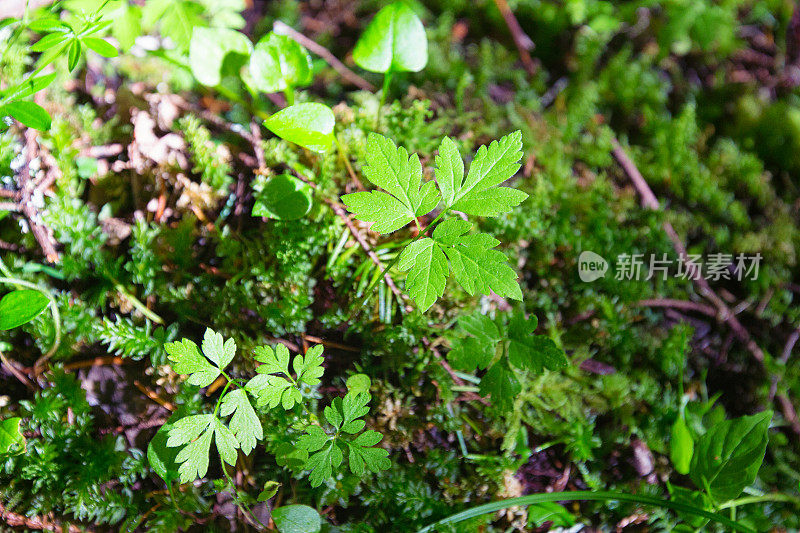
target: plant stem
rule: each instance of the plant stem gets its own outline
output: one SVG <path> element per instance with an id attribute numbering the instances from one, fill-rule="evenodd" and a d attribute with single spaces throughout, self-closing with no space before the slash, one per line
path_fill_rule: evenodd
<path id="1" fill-rule="evenodd" d="M 381 93 L 379 104 L 377 111 L 376 120 L 376 130 L 380 128 L 380 124 L 382 109 L 386 101 L 386 99 L 393 73 L 393 71 L 389 70 L 384 74 L 384 78 Z"/>
<path id="2" fill-rule="evenodd" d="M 293 89 L 291 87 L 287 87 L 283 92 L 285 97 L 287 106 L 291 106 L 294 105 L 294 99 L 295 101 L 294 93 Z"/>
<path id="3" fill-rule="evenodd" d="M 735 508 L 742 505 L 767 502 L 780 502 L 791 503 L 800 508 L 800 499 L 794 497 L 787 494 L 774 493 L 757 496 L 749 496 L 725 502 L 718 506 L 718 510 L 722 510 L 730 508 Z"/>
<path id="4" fill-rule="evenodd" d="M 257 517 L 250 512 L 238 497 L 235 483 L 228 472 L 225 464 L 223 462 L 222 467 L 223 473 L 231 486 L 231 494 L 233 499 L 237 506 L 250 521 L 254 524 L 256 523 L 266 530 L 267 526 L 260 521 Z"/>
<path id="5" fill-rule="evenodd" d="M 571 501 L 616 501 L 637 503 L 671 509 L 698 516 L 717 522 L 735 531 L 747 533 L 756 533 L 751 528 L 743 524 L 735 522 L 724 516 L 684 502 L 665 500 L 652 496 L 631 494 L 614 491 L 569 491 L 561 492 L 534 494 L 526 496 L 501 500 L 478 506 L 450 516 L 421 529 L 416 533 L 429 533 L 444 525 L 457 523 L 484 514 L 492 513 L 513 506 L 524 506 L 548 502 Z"/>
<path id="6" fill-rule="evenodd" d="M 115 283 L 115 288 L 131 305 L 142 313 L 148 319 L 158 324 L 163 324 L 164 322 L 162 318 L 151 310 L 146 307 L 143 303 L 134 296 L 128 292 L 122 284 L 118 282 Z"/>

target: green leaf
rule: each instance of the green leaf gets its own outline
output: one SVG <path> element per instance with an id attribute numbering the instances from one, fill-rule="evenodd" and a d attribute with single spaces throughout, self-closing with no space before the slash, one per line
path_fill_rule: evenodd
<path id="1" fill-rule="evenodd" d="M 80 59 L 81 52 L 82 48 L 81 41 L 76 38 L 71 41 L 68 48 L 68 67 L 69 71 L 73 71 L 77 66 Z"/>
<path id="2" fill-rule="evenodd" d="M 215 28 L 195 27 L 192 34 L 189 50 L 189 64 L 193 74 L 198 81 L 207 86 L 218 86 L 222 79 L 224 62 L 229 54 L 237 54 L 243 56 L 249 56 L 253 46 L 245 35 L 237 31 L 225 28 Z"/>
<path id="3" fill-rule="evenodd" d="M 250 58 L 249 65 L 249 71 L 252 78 L 252 84 L 256 89 L 268 93 L 273 93 L 310 84 L 313 79 L 312 62 L 310 56 L 304 47 L 289 37 L 270 32 L 257 43 Z"/>
<path id="4" fill-rule="evenodd" d="M 320 383 L 320 378 L 324 372 L 322 365 L 324 361 L 322 356 L 323 350 L 323 345 L 315 345 L 310 348 L 304 356 L 298 354 L 293 361 L 293 368 L 296 374 L 298 383 L 304 383 L 312 388 Z"/>
<path id="5" fill-rule="evenodd" d="M 23 289 L 19 290 L 15 290 L 3 296 L 0 302 L 0 331 L 12 329 L 29 322 L 46 309 L 50 301 L 43 293 L 37 290 L 29 289 Z"/>
<path id="6" fill-rule="evenodd" d="M 181 482 L 186 483 L 205 476 L 208 468 L 210 447 L 217 419 L 212 414 L 202 414 L 189 416 L 176 421 L 173 426 L 168 432 L 168 439 L 166 445 L 170 447 L 182 447 L 175 459 L 179 465 L 179 473 Z"/>
<path id="7" fill-rule="evenodd" d="M 10 453 L 16 448 L 25 444 L 25 437 L 21 434 L 20 429 L 21 418 L 17 417 L 13 417 L 0 421 L 0 456 Z"/>
<path id="8" fill-rule="evenodd" d="M 262 502 L 267 501 L 275 496 L 282 484 L 271 480 L 266 482 L 263 489 L 257 497 L 257 501 Z"/>
<path id="9" fill-rule="evenodd" d="M 31 47 L 31 51 L 36 52 L 42 52 L 64 44 L 71 38 L 71 34 L 60 32 L 55 32 L 44 36 Z"/>
<path id="10" fill-rule="evenodd" d="M 167 446 L 168 434 L 174 425 L 168 422 L 161 427 L 153 437 L 148 445 L 147 454 L 148 461 L 153 471 L 169 485 L 173 481 L 179 478 L 179 466 L 176 460 L 179 450 L 173 447 Z"/>
<path id="11" fill-rule="evenodd" d="M 346 382 L 346 386 L 348 390 L 356 393 L 365 392 L 369 392 L 371 385 L 371 379 L 365 374 L 354 374 L 348 378 Z"/>
<path id="12" fill-rule="evenodd" d="M 21 123 L 28 127 L 41 131 L 46 131 L 50 129 L 51 125 L 51 118 L 45 109 L 33 102 L 17 100 L 6 104 L 0 107 L 0 116 L 10 115 Z"/>
<path id="13" fill-rule="evenodd" d="M 505 359 L 501 359 L 491 367 L 481 380 L 479 390 L 480 394 L 485 396 L 487 395 L 491 396 L 492 403 L 499 409 L 504 412 L 508 412 L 512 409 L 515 398 L 521 391 L 521 386 L 516 376 Z"/>
<path id="14" fill-rule="evenodd" d="M 694 450 L 694 443 L 690 432 L 682 415 L 676 419 L 671 429 L 670 448 L 670 458 L 676 471 L 684 475 L 689 473 L 692 458 Z"/>
<path id="15" fill-rule="evenodd" d="M 269 179 L 265 187 L 255 194 L 255 202 L 252 212 L 252 216 L 263 216 L 280 220 L 293 220 L 300 219 L 308 213 L 312 206 L 311 187 L 296 178 L 287 174 L 280 174 Z"/>
<path id="16" fill-rule="evenodd" d="M 561 505 L 555 502 L 545 502 L 527 506 L 528 523 L 541 528 L 546 522 L 550 522 L 550 528 L 570 528 L 576 524 L 576 518 Z"/>
<path id="17" fill-rule="evenodd" d="M 110 15 L 116 22 L 111 28 L 111 32 L 114 37 L 119 43 L 123 51 L 129 51 L 134 45 L 137 37 L 143 34 L 142 25 L 142 13 L 141 8 L 137 5 L 133 5 L 126 1 L 123 1 L 118 9 Z"/>
<path id="18" fill-rule="evenodd" d="M 83 37 L 81 40 L 84 45 L 98 54 L 104 57 L 109 58 L 117 57 L 119 53 L 115 47 L 103 39 L 94 37 Z"/>
<path id="19" fill-rule="evenodd" d="M 437 226 L 433 233 L 433 238 L 442 248 L 450 263 L 450 268 L 459 284 L 471 295 L 476 293 L 488 294 L 492 291 L 501 296 L 522 300 L 522 292 L 516 280 L 516 274 L 507 263 L 507 258 L 502 252 L 492 249 L 501 243 L 495 239 L 484 233 L 466 234 L 473 224 L 454 218 L 446 220 Z"/>
<path id="20" fill-rule="evenodd" d="M 214 426 L 215 444 L 221 459 L 226 463 L 235 467 L 237 456 L 237 450 L 239 443 L 231 430 L 218 419 L 214 417 Z"/>
<path id="21" fill-rule="evenodd" d="M 314 509 L 305 505 L 294 504 L 280 507 L 273 509 L 271 515 L 276 527 L 280 533 L 318 533 L 321 529 L 321 519 L 319 513 Z"/>
<path id="22" fill-rule="evenodd" d="M 251 451 L 255 448 L 257 442 L 263 438 L 263 429 L 260 421 L 248 398 L 244 389 L 237 389 L 227 393 L 222 400 L 221 405 L 220 415 L 224 417 L 234 414 L 229 423 L 229 427 L 239 444 L 239 446 L 245 455 L 249 455 Z"/>
<path id="23" fill-rule="evenodd" d="M 487 146 L 481 146 L 470 166 L 466 179 L 463 179 L 463 165 L 455 161 L 461 157 L 454 153 L 455 146 L 445 140 L 440 147 L 440 157 L 436 158 L 437 167 L 436 176 L 444 181 L 439 182 L 447 207 L 469 214 L 479 216 L 496 216 L 511 209 L 528 197 L 526 193 L 506 187 L 497 186 L 511 177 L 520 169 L 519 161 L 522 156 L 521 131 L 516 131 Z"/>
<path id="24" fill-rule="evenodd" d="M 511 364 L 518 368 L 529 370 L 537 374 L 541 374 L 544 368 L 553 371 L 568 367 L 568 360 L 565 353 L 548 337 L 544 335 L 536 335 L 534 332 L 538 324 L 538 320 L 534 314 L 527 321 L 521 311 L 515 311 L 509 323 L 508 333 L 509 341 L 508 354 Z"/>
<path id="25" fill-rule="evenodd" d="M 334 140 L 333 132 L 335 123 L 335 117 L 329 107 L 319 103 L 302 103 L 285 108 L 274 114 L 264 122 L 265 126 L 277 136 L 316 152 L 323 153 L 329 149 Z"/>
<path id="26" fill-rule="evenodd" d="M 437 299 L 443 295 L 448 273 L 448 265 L 446 257 L 441 248 L 433 239 L 425 238 L 413 242 L 403 250 L 397 265 L 398 269 L 402 271 L 408 270 L 406 281 L 406 290 L 423 313 L 430 308 Z"/>
<path id="27" fill-rule="evenodd" d="M 353 52 L 353 58 L 357 65 L 369 71 L 383 73 L 401 71 L 418 72 L 424 68 L 428 60 L 427 38 L 421 21 L 414 11 L 403 2 L 395 2 L 381 9 L 376 15 L 359 39 Z"/>
<path id="28" fill-rule="evenodd" d="M 388 194 L 379 191 L 351 193 L 341 197 L 347 208 L 361 220 L 374 223 L 372 230 L 381 233 L 390 233 L 406 225 L 417 217 L 426 215 L 436 207 L 438 200 L 434 182 L 423 182 L 421 165 L 417 154 L 409 155 L 405 148 L 396 146 L 392 140 L 375 133 L 370 133 L 367 141 L 366 162 L 363 173 L 370 182 L 388 192 Z"/>
<path id="29" fill-rule="evenodd" d="M 310 470 L 309 480 L 312 487 L 316 487 L 322 484 L 322 482 L 332 477 L 334 469 L 339 467 L 343 460 L 343 453 L 336 443 L 331 441 L 324 445 L 322 449 L 310 456 L 306 462 L 305 468 Z"/>
<path id="30" fill-rule="evenodd" d="M 191 384 L 201 387 L 209 386 L 221 373 L 219 368 L 214 366 L 204 357 L 200 353 L 196 344 L 190 340 L 186 339 L 179 341 L 168 343 L 164 346 L 170 360 L 174 363 L 173 367 L 174 371 L 180 374 L 189 374 L 187 381 Z"/>
<path id="31" fill-rule="evenodd" d="M 202 17 L 203 9 L 202 5 L 192 0 L 150 0 L 143 5 L 142 22 L 145 27 L 151 27 L 157 23 L 163 36 L 170 38 L 181 53 L 189 48 L 194 27 L 202 27 L 206 25 Z"/>
<path id="32" fill-rule="evenodd" d="M 460 316 L 458 320 L 458 329 L 467 336 L 456 340 L 448 355 L 448 360 L 457 368 L 466 372 L 471 373 L 479 369 L 485 369 L 491 364 L 496 352 L 497 343 L 502 339 L 496 324 L 487 316 L 476 310 L 472 314 Z"/>
<path id="33" fill-rule="evenodd" d="M 349 453 L 348 457 L 350 470 L 359 477 L 363 477 L 368 470 L 376 473 L 391 467 L 391 462 L 388 457 L 388 451 L 382 448 L 373 447 L 378 444 L 382 438 L 381 434 L 373 430 L 368 430 L 361 434 L 353 440 L 347 442 Z"/>
<path id="34" fill-rule="evenodd" d="M 232 360 L 235 355 L 236 347 L 236 342 L 232 339 L 224 340 L 221 334 L 215 332 L 208 327 L 204 334 L 204 338 L 202 346 L 203 352 L 205 356 L 217 365 L 220 370 L 224 370 Z"/>
<path id="35" fill-rule="evenodd" d="M 321 366 L 324 361 L 321 355 L 324 348 L 320 345 L 316 345 L 309 349 L 305 356 L 297 355 L 292 363 L 297 377 L 295 381 L 289 373 L 289 350 L 282 344 L 278 344 L 275 350 L 265 346 L 256 348 L 255 360 L 262 363 L 256 370 L 258 374 L 246 384 L 246 389 L 258 397 L 257 404 L 260 407 L 268 404 L 270 408 L 274 408 L 281 404 L 285 410 L 292 409 L 296 403 L 302 402 L 302 395 L 297 385 L 301 383 L 314 387 L 319 383 L 324 370 Z"/>
<path id="36" fill-rule="evenodd" d="M 56 76 L 55 72 L 49 74 L 35 77 L 30 77 L 17 85 L 6 91 L 2 101 L 11 101 L 23 99 L 36 93 L 50 85 Z"/>
<path id="37" fill-rule="evenodd" d="M 735 498 L 749 485 L 754 482 L 763 459 L 768 441 L 768 430 L 772 415 L 772 411 L 765 411 L 755 415 L 726 420 L 715 425 L 697 440 L 691 462 L 690 477 L 699 488 L 710 488 L 710 497 L 719 502 Z"/>
<path id="38" fill-rule="evenodd" d="M 41 33 L 59 32 L 68 31 L 70 28 L 62 21 L 56 18 L 49 17 L 47 18 L 39 18 L 31 21 L 28 25 L 29 29 Z"/>

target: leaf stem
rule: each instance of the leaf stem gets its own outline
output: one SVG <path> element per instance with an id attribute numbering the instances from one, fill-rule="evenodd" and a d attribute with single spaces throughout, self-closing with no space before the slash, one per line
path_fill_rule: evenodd
<path id="1" fill-rule="evenodd" d="M 115 288 L 131 305 L 142 313 L 148 319 L 158 324 L 163 324 L 164 322 L 162 318 L 144 305 L 143 303 L 130 293 L 126 289 L 121 283 L 115 281 Z"/>
<path id="2" fill-rule="evenodd" d="M 386 99 L 390 85 L 393 73 L 393 71 L 389 70 L 384 74 L 384 78 L 378 107 L 376 117 L 376 130 L 380 128 L 380 123 L 381 119 L 382 109 L 386 101 Z"/>
<path id="3" fill-rule="evenodd" d="M 629 502 L 666 508 L 702 517 L 716 522 L 736 531 L 746 533 L 756 533 L 750 527 L 732 520 L 724 516 L 684 502 L 668 500 L 646 495 L 640 495 L 614 491 L 568 491 L 566 492 L 540 493 L 497 501 L 474 507 L 440 520 L 421 529 L 416 533 L 427 533 L 432 532 L 441 526 L 458 523 L 480 515 L 491 513 L 514 506 L 526 506 L 540 503 L 566 501 L 612 501 Z"/>
<path id="4" fill-rule="evenodd" d="M 787 494 L 775 493 L 773 494 L 767 494 L 756 496 L 749 496 L 724 502 L 718 506 L 718 510 L 722 510 L 750 504 L 768 502 L 781 502 L 790 503 L 800 508 L 800 499 Z"/>

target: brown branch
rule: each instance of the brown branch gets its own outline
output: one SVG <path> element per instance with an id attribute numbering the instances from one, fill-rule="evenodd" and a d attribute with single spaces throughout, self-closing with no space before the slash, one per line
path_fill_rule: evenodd
<path id="1" fill-rule="evenodd" d="M 764 353 L 728 306 L 713 290 L 707 280 L 696 274 L 691 278 L 701 295 L 712 303 L 717 310 L 716 315 L 719 321 L 726 323 L 731 329 L 736 337 L 745 345 L 757 361 L 764 362 Z M 615 138 L 613 145 L 612 155 L 616 158 L 640 196 L 643 207 L 654 210 L 660 209 L 660 203 L 635 165 Z M 687 250 L 671 223 L 664 221 L 662 227 L 672 242 L 673 247 L 680 257 L 684 258 L 688 257 Z"/>
<path id="2" fill-rule="evenodd" d="M 690 301 L 673 299 L 648 299 L 637 302 L 637 305 L 641 307 L 656 307 L 678 309 L 686 311 L 692 311 L 709 316 L 713 317 L 717 316 L 717 310 L 712 306 Z"/>
<path id="3" fill-rule="evenodd" d="M 537 67 L 529 52 L 535 47 L 534 43 L 526 33 L 522 29 L 514 14 L 506 0 L 494 0 L 508 27 L 515 45 L 517 48 L 524 67 L 528 74 L 532 76 L 536 73 Z"/>
<path id="4" fill-rule="evenodd" d="M 273 27 L 273 31 L 278 34 L 286 35 L 323 59 L 346 80 L 352 84 L 364 90 L 374 92 L 377 88 L 366 80 L 359 76 L 347 67 L 328 50 L 314 41 L 280 21 L 275 21 Z"/>
<path id="5" fill-rule="evenodd" d="M 0 518 L 11 527 L 21 527 L 33 530 L 49 531 L 57 533 L 63 533 L 65 529 L 59 523 L 43 517 L 33 516 L 25 516 L 11 511 L 0 502 Z M 83 528 L 70 524 L 66 529 L 67 533 L 72 533 L 91 532 L 90 529 Z"/>
<path id="6" fill-rule="evenodd" d="M 17 175 L 20 194 L 19 210 L 27 219 L 32 233 L 43 251 L 48 262 L 57 263 L 60 259 L 55 247 L 56 245 L 52 232 L 43 222 L 41 216 L 34 207 L 33 198 L 35 187 L 30 175 L 30 163 L 36 156 L 37 148 L 36 131 L 28 127 L 25 131 L 26 148 L 25 162 Z"/>

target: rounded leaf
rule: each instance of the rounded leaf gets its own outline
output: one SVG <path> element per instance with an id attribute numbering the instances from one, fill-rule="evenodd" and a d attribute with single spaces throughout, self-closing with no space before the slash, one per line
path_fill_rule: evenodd
<path id="1" fill-rule="evenodd" d="M 237 54 L 248 57 L 252 49 L 252 45 L 245 35 L 237 31 L 225 28 L 215 28 L 195 27 L 192 35 L 189 50 L 189 64 L 193 74 L 198 81 L 207 86 L 218 86 L 222 80 L 223 68 L 226 58 L 230 54 Z"/>
<path id="2" fill-rule="evenodd" d="M 307 184 L 292 176 L 284 174 L 270 178 L 265 187 L 257 194 L 252 212 L 253 216 L 262 216 L 282 220 L 295 220 L 301 218 L 309 212 L 312 206 L 311 189 Z"/>
<path id="3" fill-rule="evenodd" d="M 277 508 L 272 511 L 272 518 L 277 528 L 280 533 L 316 533 L 320 531 L 321 527 L 321 519 L 319 513 L 314 509 L 308 506 L 295 504 Z"/>
<path id="4" fill-rule="evenodd" d="M 168 432 L 174 426 L 170 422 L 162 426 L 156 433 L 151 440 L 147 449 L 147 457 L 150 465 L 154 472 L 168 484 L 180 477 L 178 470 L 179 466 L 176 461 L 176 456 L 180 452 L 180 448 L 167 446 L 168 436 Z"/>
<path id="5" fill-rule="evenodd" d="M 427 39 L 424 27 L 415 12 L 403 2 L 395 2 L 380 10 L 359 39 L 353 52 L 353 57 L 357 65 L 369 71 L 382 73 L 398 71 L 418 72 L 424 68 L 428 61 Z"/>
<path id="6" fill-rule="evenodd" d="M 334 139 L 333 133 L 335 120 L 332 110 L 323 104 L 315 103 L 303 103 L 288 107 L 274 114 L 265 121 L 265 126 L 276 135 L 286 140 L 320 153 L 327 151 L 330 147 Z"/>
<path id="7" fill-rule="evenodd" d="M 19 326 L 31 321 L 45 309 L 49 303 L 49 299 L 38 290 L 26 289 L 14 291 L 5 295 L 0 302 L 0 330 L 8 330 Z"/>
<path id="8" fill-rule="evenodd" d="M 286 89 L 310 84 L 313 78 L 311 57 L 304 47 L 289 37 L 271 32 L 257 43 L 250 58 L 249 67 L 253 87 L 263 92 L 270 93 L 282 91 Z"/>
<path id="9" fill-rule="evenodd" d="M 681 417 L 676 420 L 671 429 L 670 450 L 670 458 L 677 472 L 684 475 L 689 473 L 694 449 L 694 442 L 684 419 Z"/>

